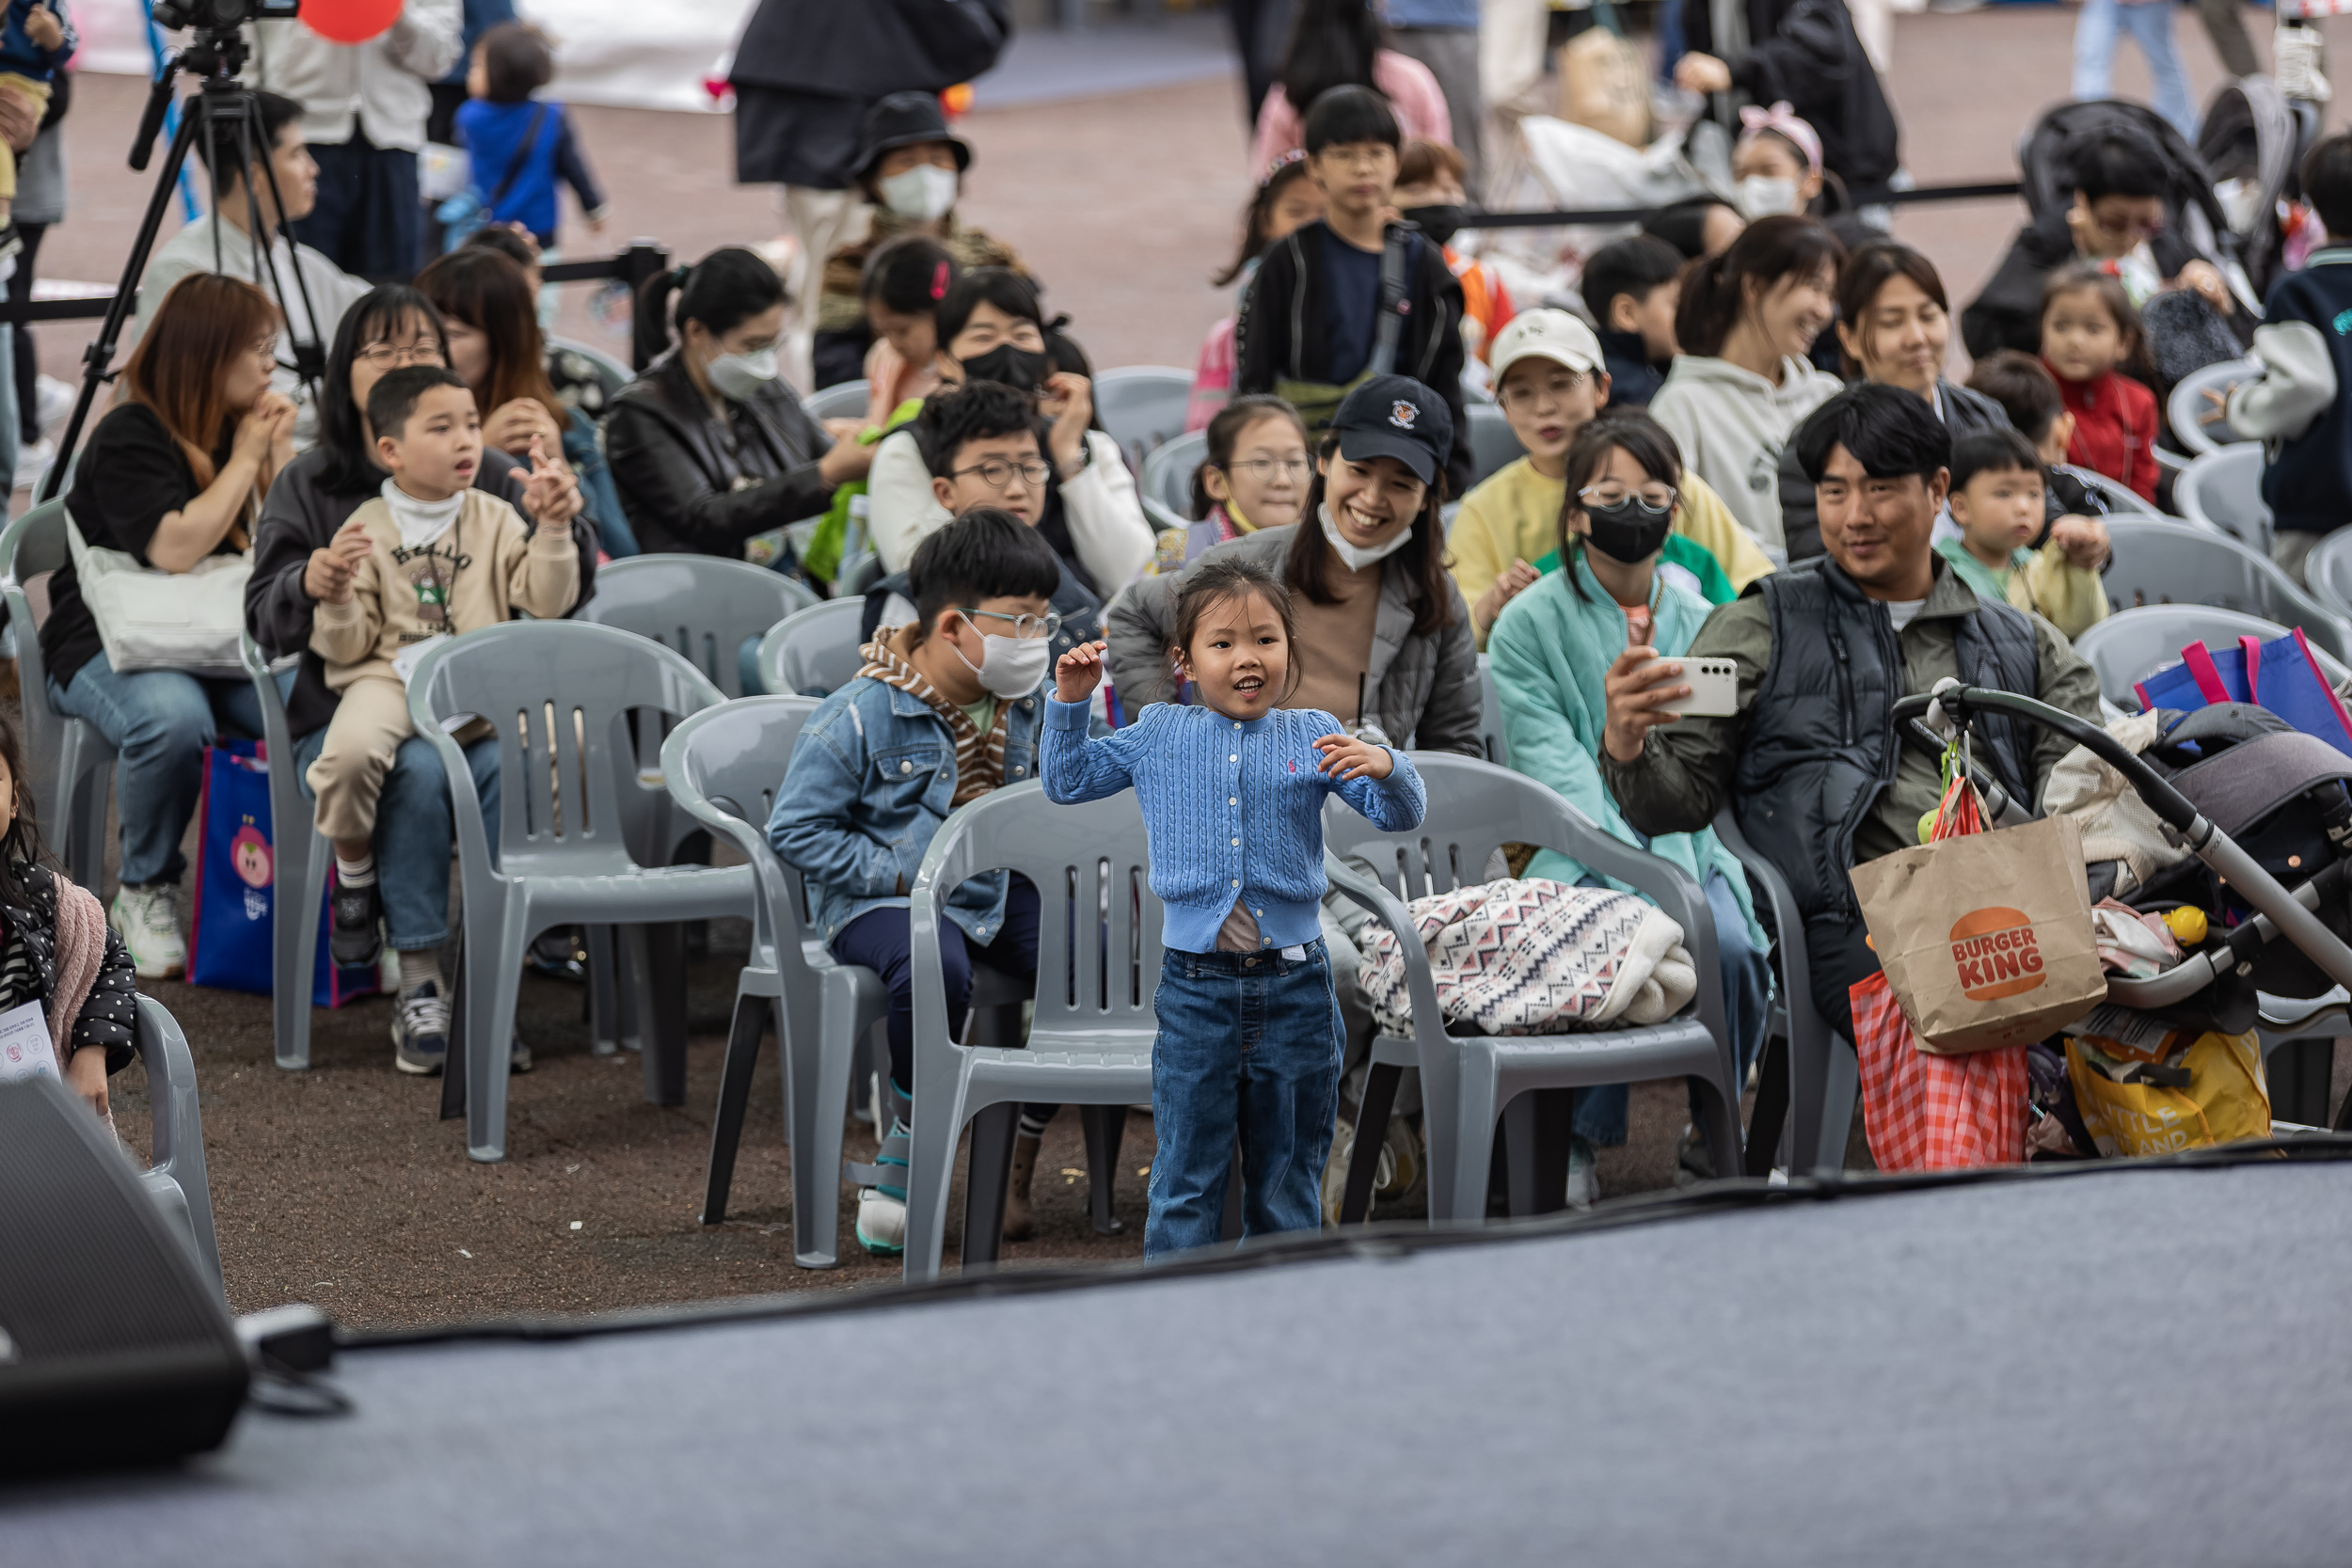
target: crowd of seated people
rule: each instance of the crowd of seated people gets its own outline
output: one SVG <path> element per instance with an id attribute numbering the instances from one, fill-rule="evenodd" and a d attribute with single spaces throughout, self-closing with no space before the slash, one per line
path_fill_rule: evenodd
<path id="1" fill-rule="evenodd" d="M 1279 82 L 1259 122 L 1277 141 L 1248 208 L 1238 310 L 1204 345 L 1190 417 L 1206 444 L 1181 527 L 1147 515 L 1128 457 L 1099 419 L 1089 357 L 1017 258 L 956 215 L 969 150 L 925 94 L 876 106 L 858 166 L 871 232 L 827 260 L 817 311 L 818 366 L 869 382 L 857 417 L 815 419 L 781 372 L 795 302 L 768 260 L 727 245 L 650 280 L 636 299 L 634 379 L 586 403 L 557 383 L 529 237 L 493 229 L 398 283 L 370 289 L 273 231 L 310 199 L 298 105 L 261 95 L 283 214 L 228 143 L 199 141 L 224 192 L 220 217 L 181 231 L 151 266 L 120 390 L 72 470 L 68 505 L 85 538 L 164 573 L 249 552 L 245 629 L 276 660 L 304 785 L 341 789 L 348 759 L 329 734 L 353 688 L 345 608 L 383 529 L 437 526 L 396 481 L 400 432 L 373 428 L 371 407 L 456 409 L 482 447 L 469 484 L 550 576 L 515 605 L 556 614 L 593 599 L 598 563 L 645 551 L 750 560 L 863 605 L 858 679 L 827 697 L 778 774 L 771 845 L 807 878 L 818 933 L 841 960 L 875 968 L 892 990 L 890 1115 L 904 1119 L 911 1083 L 907 883 L 948 812 L 1071 757 L 1104 790 L 1131 775 L 1154 823 L 1178 820 L 1141 748 L 1182 708 L 1331 727 L 1333 788 L 1366 814 L 1406 810 L 1412 751 L 1486 757 L 1488 683 L 1510 765 L 1704 889 L 1738 1060 L 1755 1061 L 1773 981 L 1750 882 L 1712 830 L 1726 810 L 1796 892 L 1820 1012 L 1844 1024 L 1848 987 L 1876 967 L 1845 882 L 1851 866 L 1911 843 L 1941 790 L 1932 763 L 1896 743 L 1890 705 L 1951 674 L 2098 717 L 2097 682 L 2069 641 L 2106 614 L 2105 504 L 2072 466 L 2153 496 L 2157 426 L 2143 309 L 2168 291 L 2231 316 L 2237 303 L 2151 218 L 2166 176 L 2121 132 L 2074 149 L 2075 208 L 2027 230 L 1963 323 L 1976 372 L 1955 380 L 1947 290 L 1920 250 L 1817 214 L 1836 172 L 1786 105 L 1750 126 L 1742 205 L 1690 209 L 1687 260 L 1668 221 L 1590 258 L 1583 296 L 1514 302 L 1450 241 L 1465 171 L 1396 55 L 1296 103 Z M 45 700 L 116 747 L 121 876 L 109 913 L 126 964 L 150 978 L 185 968 L 177 889 L 206 745 L 261 726 L 246 679 L 150 667 L 118 672 L 70 567 L 51 582 Z M 338 841 L 337 955 L 380 941 L 396 956 L 395 1066 L 438 1071 L 449 1032 L 452 802 L 439 752 L 393 723 L 368 762 L 374 815 Z M 2289 569 L 2352 505 L 2341 409 L 2344 249 L 2282 277 L 2251 347 L 2265 372 L 2227 395 L 2230 420 L 2270 442 L 2265 481 Z M 1332 982 L 1334 1170 L 1344 1164 L 1375 1030 L 1356 978 L 1367 958 L 1362 911 L 1326 893 L 1316 871 L 1292 911 Z M 960 1009 L 974 962 L 1034 971 L 1037 890 L 999 876 L 951 895 L 950 1006 Z M 2010 793 L 2031 800 L 2064 748 L 2052 736 L 1990 726 L 1981 762 Z M 1627 1137 L 1623 1087 L 1579 1092 L 1569 1190 L 1590 1196 L 1595 1148 Z M 2352 233 L 2352 137 L 2315 150 L 2302 185 L 2331 235 Z M 1230 896 L 1198 958 L 1270 942 L 1240 874 Z M 1735 712 L 1677 718 L 1695 658 L 1737 666 Z M 885 1180 L 860 1196 L 858 1236 L 879 1253 L 903 1239 L 905 1190 Z M 1026 1233 L 1028 1182 L 1048 1105 L 1023 1115 L 1007 1234 Z M 1521 454 L 1479 473 L 1467 431 L 1474 404 L 1502 417 Z M 1411 1081 L 1400 1095 L 1384 1192 L 1419 1161 Z M 296 401 L 283 338 L 325 341 L 318 401 Z M 497 742 L 460 736 L 483 811 L 499 811 Z M 1546 850 L 1511 873 L 1599 886 L 1598 872 Z M 308 314 L 288 320 L 256 277 L 304 281 Z M 1680 1163 L 1705 1176 L 1708 1151 L 1687 1137 Z M 1086 749 L 1125 730 L 1133 755 Z"/>

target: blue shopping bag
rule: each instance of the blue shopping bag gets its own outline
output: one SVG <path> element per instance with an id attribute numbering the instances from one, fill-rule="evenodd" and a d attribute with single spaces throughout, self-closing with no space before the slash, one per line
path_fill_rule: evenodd
<path id="1" fill-rule="evenodd" d="M 272 819 L 265 748 L 254 742 L 222 742 L 205 750 L 188 975 L 193 984 L 268 995 L 273 991 L 273 942 L 278 861 Z M 376 965 L 338 968 L 330 965 L 326 935 L 332 886 L 330 866 L 329 895 L 321 910 L 312 1005 L 333 1006 L 382 989 Z"/>
<path id="2" fill-rule="evenodd" d="M 2352 755 L 2352 715 L 2330 687 L 2300 626 L 2266 642 L 2251 636 L 2241 637 L 2234 647 L 2217 651 L 2198 642 L 2183 648 L 2183 663 L 2163 668 L 2135 688 L 2144 711 L 2164 707 L 2189 712 L 2213 703 L 2251 703 L 2269 710 L 2297 731 L 2321 738 Z"/>

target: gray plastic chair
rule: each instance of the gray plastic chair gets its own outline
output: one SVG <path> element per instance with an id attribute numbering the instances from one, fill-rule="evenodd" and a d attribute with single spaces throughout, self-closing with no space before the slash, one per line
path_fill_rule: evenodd
<path id="1" fill-rule="evenodd" d="M 177 1022 L 160 1003 L 139 996 L 134 1043 L 147 1071 L 151 1117 L 150 1164 L 138 1179 L 162 1210 L 172 1230 L 186 1239 L 205 1276 L 225 1294 L 204 1152 L 198 1082 L 192 1053 Z"/>
<path id="2" fill-rule="evenodd" d="M 2175 384 L 2167 403 L 2167 418 L 2174 437 L 2193 459 L 2218 449 L 2249 440 L 2231 427 L 2226 417 L 2207 424 L 2201 417 L 2214 407 L 2205 394 L 2209 391 L 2226 393 L 2239 382 L 2263 375 L 2265 368 L 2260 361 L 2242 357 L 2200 368 Z"/>
<path id="3" fill-rule="evenodd" d="M 2162 668 L 2181 662 L 2181 649 L 2200 641 L 2216 649 L 2233 648 L 2241 636 L 2254 636 L 2265 641 L 2286 635 L 2286 626 L 2240 611 L 2201 605 L 2153 605 L 2121 611 L 2088 628 L 2074 645 L 2098 673 L 2102 692 L 2127 711 L 2137 711 L 2139 705 L 2133 687 Z M 2312 651 L 2327 680 L 2340 689 L 2352 680 L 2352 669 L 2313 641 Z"/>
<path id="4" fill-rule="evenodd" d="M 853 678 L 863 660 L 858 638 L 865 606 L 862 597 L 828 600 L 794 612 L 772 626 L 760 642 L 757 660 L 762 678 L 771 693 L 823 697 Z"/>
<path id="5" fill-rule="evenodd" d="M 866 414 L 871 397 L 870 383 L 864 378 L 832 385 L 818 390 L 802 399 L 803 407 L 812 420 L 820 420 L 834 418 L 858 418 Z"/>
<path id="6" fill-rule="evenodd" d="M 1092 401 L 1102 428 L 1116 440 L 1131 469 L 1139 470 L 1152 451 L 1184 433 L 1193 376 L 1190 371 L 1166 366 L 1129 366 L 1103 371 L 1092 380 Z"/>
<path id="7" fill-rule="evenodd" d="M 1192 431 L 1169 438 L 1145 459 L 1138 486 L 1143 503 L 1156 529 L 1182 528 L 1193 520 L 1191 504 L 1194 477 L 1208 454 L 1205 431 Z"/>
<path id="8" fill-rule="evenodd" d="M 723 1222 L 763 1029 L 772 1023 L 783 1055 L 783 1110 L 790 1145 L 795 1261 L 803 1268 L 830 1268 L 837 1261 L 838 1189 L 843 1138 L 842 1107 L 860 1051 L 887 1022 L 889 993 L 873 971 L 838 963 L 803 921 L 804 895 L 801 875 L 775 856 L 765 837 L 766 825 L 798 733 L 818 703 L 803 696 L 746 698 L 688 717 L 671 734 L 662 750 L 663 775 L 678 806 L 711 832 L 733 842 L 749 863 L 754 888 L 752 953 L 739 976 L 713 1131 L 702 1224 Z"/>
<path id="9" fill-rule="evenodd" d="M 1507 768 L 1510 763 L 1507 736 L 1500 706 L 1499 690 L 1491 672 L 1489 657 L 1482 653 L 1476 658 L 1482 695 L 1481 743 L 1486 759 Z"/>
<path id="10" fill-rule="evenodd" d="M 2077 480 L 2103 499 L 2111 514 L 2162 515 L 2158 509 L 2124 483 L 2088 468 L 2068 465 L 2058 465 L 2056 470 Z"/>
<path id="11" fill-rule="evenodd" d="M 2113 610 L 2152 605 L 2212 606 L 2253 614 L 2281 626 L 2301 626 L 2310 640 L 2341 660 L 2352 662 L 2352 623 L 2337 615 L 2272 563 L 2265 555 L 2211 529 L 2169 518 L 2119 516 L 2106 519 L 2114 559 L 2103 580 Z"/>
<path id="12" fill-rule="evenodd" d="M 579 610 L 573 619 L 617 627 L 649 637 L 684 655 L 727 697 L 742 696 L 738 651 L 742 641 L 760 637 L 784 618 L 820 602 L 813 591 L 788 576 L 746 562 L 711 556 L 653 553 L 610 562 L 597 570 L 592 596 Z"/>
<path id="13" fill-rule="evenodd" d="M 438 750 L 451 783 L 464 913 L 459 1008 L 453 1022 L 451 1071 L 462 1054 L 469 1151 L 476 1161 L 501 1161 L 505 1151 L 508 1053 L 521 969 L 530 941 L 551 927 L 576 924 L 638 927 L 754 912 L 750 868 L 642 866 L 630 858 L 621 822 L 622 791 L 639 788 L 628 721 L 633 709 L 680 719 L 723 701 L 715 686 L 673 650 L 612 626 L 557 621 L 506 623 L 436 645 L 419 663 L 408 691 L 411 721 Z M 496 865 L 469 768 L 441 721 L 461 715 L 481 715 L 495 726 L 500 748 L 501 793 Z M 665 1104 L 683 1101 L 683 996 L 655 997 L 644 1061 L 648 1097 Z"/>
<path id="14" fill-rule="evenodd" d="M 314 806 L 302 791 L 285 705 L 270 664 L 249 635 L 240 635 L 240 654 L 262 712 L 272 816 L 274 876 L 272 995 L 276 1066 L 284 1070 L 304 1070 L 310 1066 L 310 1032 L 317 937 L 329 857 L 325 840 L 316 833 Z"/>
<path id="15" fill-rule="evenodd" d="M 2324 536 L 2305 560 L 2304 576 L 2309 591 L 2335 614 L 2352 620 L 2352 527 L 2340 528 Z"/>
<path id="16" fill-rule="evenodd" d="M 877 551 L 867 550 L 845 562 L 838 578 L 837 597 L 862 599 L 865 594 L 889 573 Z"/>
<path id="17" fill-rule="evenodd" d="M 1854 1049 L 1821 1018 L 1813 1001 L 1804 925 L 1791 890 L 1779 869 L 1748 844 L 1727 806 L 1712 823 L 1719 839 L 1746 870 L 1758 914 L 1772 929 L 1776 984 L 1756 1110 L 1746 1139 L 1747 1175 L 1763 1176 L 1778 1161 L 1800 1175 L 1817 1168 L 1841 1169 L 1859 1097 L 1858 1061 Z M 1775 1085 L 1773 1068 L 1785 1061 L 1786 1070 Z"/>
<path id="18" fill-rule="evenodd" d="M 2272 533 L 2272 513 L 2261 497 L 2260 488 L 2265 464 L 2265 452 L 2259 444 L 2240 442 L 2194 458 L 2176 482 L 2173 495 L 2181 515 L 2192 522 L 2206 523 L 2267 556 Z"/>
<path id="19" fill-rule="evenodd" d="M 1470 404 L 1466 409 L 1470 429 L 1470 439 L 1473 461 L 1473 484 L 1481 483 L 1524 454 L 1524 450 L 1500 406 L 1489 404 Z"/>
<path id="20" fill-rule="evenodd" d="M 1401 934 L 1413 1007 L 1413 1037 L 1378 1037 L 1372 1056 L 1378 1085 L 1368 1088 L 1355 1146 L 1376 1158 L 1399 1068 L 1420 1068 L 1428 1144 L 1429 1213 L 1432 1226 L 1483 1221 L 1496 1122 L 1531 1090 L 1596 1086 L 1666 1076 L 1692 1076 L 1708 1085 L 1704 1131 L 1720 1173 L 1740 1169 L 1740 1076 L 1725 1025 L 1715 935 L 1702 888 L 1673 864 L 1611 838 L 1549 786 L 1489 763 L 1448 753 L 1414 752 L 1430 801 L 1423 824 L 1407 834 L 1388 834 L 1334 799 L 1325 809 L 1327 868 L 1333 886 Z M 1455 1036 L 1445 1032 L 1427 960 L 1404 903 L 1481 881 L 1493 852 L 1513 841 L 1551 847 L 1638 888 L 1681 926 L 1699 988 L 1693 1007 L 1664 1024 L 1524 1037 Z M 1378 872 L 1377 884 L 1337 862 L 1369 861 Z M 1528 1140 L 1511 1139 L 1514 1166 L 1528 1167 Z M 1560 1207 L 1562 1193 L 1546 1191 L 1534 1198 L 1537 1209 Z"/>
<path id="21" fill-rule="evenodd" d="M 933 837 L 911 895 L 914 1074 L 904 1273 L 908 1279 L 934 1278 L 940 1271 L 952 1163 L 964 1125 L 986 1108 L 1028 1101 L 1121 1107 L 1150 1101 L 1162 910 L 1149 884 L 1149 856 L 1139 807 L 1132 791 L 1079 806 L 1054 806 L 1034 780 L 994 791 L 955 811 Z M 949 1037 L 939 946 L 939 893 L 997 867 L 1025 874 L 1041 893 L 1034 1011 L 1025 1048 L 961 1045 Z M 1107 1200 L 1112 1168 L 1107 1160 L 1095 1167 L 1098 1227 Z M 975 1013 L 978 1012 L 980 965 L 976 965 Z"/>
<path id="22" fill-rule="evenodd" d="M 602 348 L 580 341 L 550 336 L 547 343 L 550 349 L 580 356 L 595 368 L 608 408 L 612 399 L 635 377 L 635 372 L 627 363 Z"/>
<path id="23" fill-rule="evenodd" d="M 35 798 L 46 837 L 57 848 L 71 879 L 103 897 L 107 796 L 116 754 L 114 747 L 92 723 L 59 713 L 49 699 L 45 664 L 24 583 L 34 577 L 54 572 L 71 562 L 61 498 L 28 510 L 0 531 L 0 574 L 5 574 L 7 604 L 15 636 L 24 729 L 24 749 Z"/>

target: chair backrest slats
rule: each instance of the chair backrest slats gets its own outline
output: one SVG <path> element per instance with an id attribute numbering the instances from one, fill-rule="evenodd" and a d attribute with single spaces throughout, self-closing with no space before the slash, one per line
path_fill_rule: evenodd
<path id="1" fill-rule="evenodd" d="M 593 594 L 574 619 L 618 627 L 660 641 L 691 663 L 726 696 L 741 695 L 738 650 L 745 641 L 759 638 L 781 620 L 818 601 L 806 587 L 783 575 L 743 562 L 684 554 L 647 554 L 612 562 L 597 572 Z"/>

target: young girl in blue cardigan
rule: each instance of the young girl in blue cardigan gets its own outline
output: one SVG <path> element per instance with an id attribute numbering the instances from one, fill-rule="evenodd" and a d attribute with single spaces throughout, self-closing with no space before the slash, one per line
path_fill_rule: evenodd
<path id="1" fill-rule="evenodd" d="M 1148 828 L 1153 891 L 1165 904 L 1163 973 L 1154 997 L 1153 1111 L 1159 1149 L 1151 1173 L 1147 1259 L 1217 1242 L 1235 1133 L 1242 1143 L 1245 1237 L 1320 1226 L 1319 1185 L 1332 1138 L 1344 1037 L 1317 908 L 1326 890 L 1320 810 L 1332 792 L 1384 831 L 1407 832 L 1421 824 L 1426 800 L 1421 779 L 1403 752 L 1347 735 L 1329 712 L 1277 708 L 1291 681 L 1294 618 L 1285 588 L 1255 562 L 1208 557 L 1187 572 L 1176 604 L 1174 654 L 1200 705 L 1151 705 L 1132 726 L 1089 740 L 1087 704 L 1101 678 L 1104 643 L 1084 644 L 1062 656 L 1041 740 L 1041 773 L 1049 799 L 1073 804 L 1136 788 Z"/>

